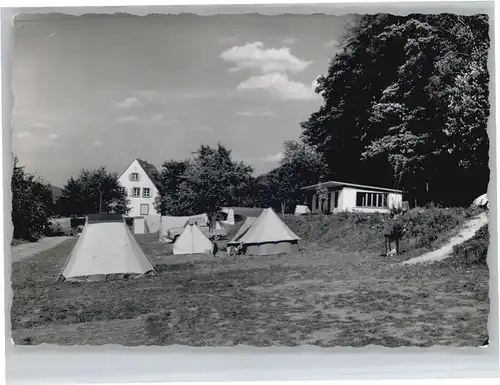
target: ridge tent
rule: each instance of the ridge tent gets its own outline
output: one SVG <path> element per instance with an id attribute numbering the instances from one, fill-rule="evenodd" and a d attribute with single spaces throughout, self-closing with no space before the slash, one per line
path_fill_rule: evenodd
<path id="1" fill-rule="evenodd" d="M 284 253 L 288 253 L 297 251 L 299 237 L 288 228 L 288 227 L 271 208 L 264 209 L 262 213 L 249 228 L 243 228 L 251 223 L 247 219 L 231 242 L 234 244 L 240 244 L 243 248 L 245 255 L 272 255 Z"/>
<path id="2" fill-rule="evenodd" d="M 185 229 L 175 242 L 173 248 L 173 255 L 188 254 L 203 254 L 212 252 L 213 245 L 211 241 L 205 236 L 196 224 L 187 224 Z"/>
<path id="3" fill-rule="evenodd" d="M 150 272 L 154 272 L 154 268 L 149 261 L 120 215 L 105 215 L 93 216 L 89 215 L 83 230 L 66 263 L 58 277 L 70 281 L 94 281 L 105 280 L 109 276 L 116 276 L 129 275 L 142 276 Z"/>

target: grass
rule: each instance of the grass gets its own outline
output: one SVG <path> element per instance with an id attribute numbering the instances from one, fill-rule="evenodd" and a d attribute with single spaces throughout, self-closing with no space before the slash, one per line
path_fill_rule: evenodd
<path id="1" fill-rule="evenodd" d="M 22 239 L 19 239 L 13 238 L 11 242 L 11 246 L 15 246 L 23 244 L 30 243 L 30 241 Z"/>
<path id="2" fill-rule="evenodd" d="M 29 259 L 13 264 L 12 284 L 14 293 L 11 315 L 14 341 L 21 344 L 55 343 L 62 344 L 95 344 L 118 343 L 126 345 L 163 345 L 178 344 L 194 346 L 231 346 L 239 344 L 258 346 L 292 346 L 308 344 L 322 346 L 362 346 L 373 344 L 388 346 L 480 346 L 488 337 L 486 326 L 489 309 L 487 266 L 483 264 L 471 265 L 453 263 L 451 259 L 430 265 L 392 266 L 399 257 L 389 258 L 380 256 L 379 217 L 356 217 L 316 216 L 308 222 L 304 217 L 289 217 L 285 220 L 304 238 L 301 254 L 266 257 L 212 257 L 168 256 L 172 245 L 156 243 L 154 235 L 137 236 L 149 258 L 156 263 L 157 275 L 137 280 L 122 280 L 81 284 L 53 283 L 71 249 L 73 240 Z M 338 226 L 332 231 L 332 222 Z M 439 237 L 432 242 L 439 244 Z"/>

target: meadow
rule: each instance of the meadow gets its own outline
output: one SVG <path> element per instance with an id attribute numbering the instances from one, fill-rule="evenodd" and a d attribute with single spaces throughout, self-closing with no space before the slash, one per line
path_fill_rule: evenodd
<path id="1" fill-rule="evenodd" d="M 487 324 L 489 309 L 488 268 L 484 260 L 488 234 L 486 230 L 457 250 L 454 257 L 432 264 L 403 266 L 396 263 L 439 246 L 456 233 L 458 226 L 475 213 L 470 210 L 431 208 L 407 213 L 410 232 L 403 241 L 401 256 L 383 257 L 383 239 L 380 233 L 386 218 L 380 215 L 342 214 L 329 216 L 285 217 L 285 221 L 302 239 L 299 253 L 291 255 L 249 257 L 245 256 L 231 257 L 222 252 L 217 257 L 199 256 L 171 256 L 171 245 L 158 243 L 156 235 L 136 235 L 137 239 L 155 266 L 156 275 L 142 278 L 80 284 L 54 281 L 65 262 L 76 240 L 71 240 L 33 257 L 13 264 L 12 271 L 13 303 L 11 312 L 12 336 L 16 344 L 33 344 L 48 343 L 65 345 L 84 344 L 162 345 L 217 346 L 251 345 L 256 346 L 293 346 L 310 344 L 324 347 L 380 345 L 389 347 L 408 346 L 426 347 L 434 345 L 458 346 L 481 346 L 488 339 Z"/>

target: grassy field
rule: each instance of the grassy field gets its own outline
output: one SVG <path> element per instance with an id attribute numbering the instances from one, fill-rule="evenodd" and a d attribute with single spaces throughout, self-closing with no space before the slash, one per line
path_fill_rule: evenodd
<path id="1" fill-rule="evenodd" d="M 362 346 L 374 344 L 392 347 L 445 345 L 454 346 L 481 346 L 488 337 L 486 326 L 489 309 L 487 266 L 483 263 L 458 263 L 456 258 L 430 265 L 414 266 L 396 266 L 392 264 L 424 250 L 435 247 L 456 231 L 456 227 L 471 214 L 450 212 L 444 220 L 431 220 L 431 229 L 439 228 L 440 233 L 431 240 L 416 236 L 406 240 L 404 254 L 391 258 L 380 256 L 384 246 L 379 233 L 380 218 L 350 216 L 343 219 L 339 216 L 308 218 L 286 217 L 285 221 L 302 237 L 301 252 L 295 255 L 266 257 L 229 257 L 221 253 L 220 257 L 168 257 L 172 245 L 157 243 L 153 235 L 138 236 L 138 240 L 156 267 L 158 275 L 138 280 L 122 280 L 81 284 L 53 283 L 75 242 L 71 240 L 53 249 L 13 265 L 12 280 L 14 295 L 11 315 L 14 341 L 19 344 L 55 343 L 60 344 L 86 344 L 163 345 L 178 344 L 196 346 L 216 345 L 293 346 L 307 344 L 322 346 Z"/>

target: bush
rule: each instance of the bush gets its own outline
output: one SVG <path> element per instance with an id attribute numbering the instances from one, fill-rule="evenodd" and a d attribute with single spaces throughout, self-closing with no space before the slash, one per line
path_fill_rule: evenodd
<path id="1" fill-rule="evenodd" d="M 489 230 L 488 225 L 484 225 L 473 237 L 467 241 L 454 247 L 453 252 L 455 261 L 462 264 L 469 265 L 487 264 L 487 256 L 489 245 Z"/>
<path id="2" fill-rule="evenodd" d="M 11 182 L 12 200 L 12 206 L 11 217 L 14 229 L 13 236 L 16 239 L 21 239 L 29 241 L 36 241 L 42 237 L 47 229 L 48 223 L 48 219 L 51 214 L 53 201 L 51 191 L 48 185 L 44 184 L 37 176 L 25 172 L 24 168 L 18 165 L 18 161 L 16 157 L 12 160 L 14 164 Z"/>

